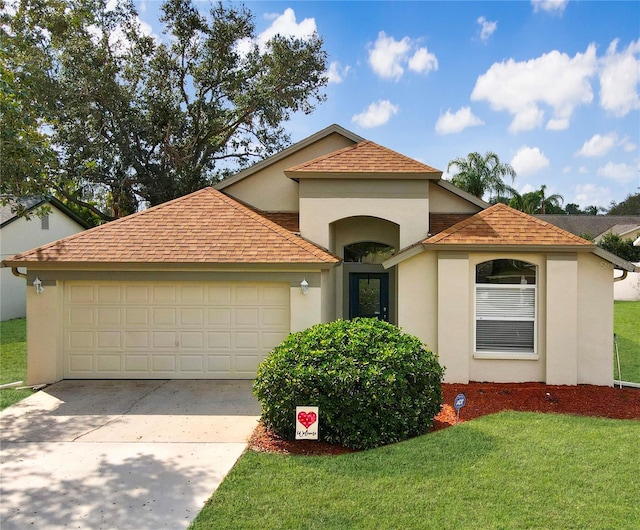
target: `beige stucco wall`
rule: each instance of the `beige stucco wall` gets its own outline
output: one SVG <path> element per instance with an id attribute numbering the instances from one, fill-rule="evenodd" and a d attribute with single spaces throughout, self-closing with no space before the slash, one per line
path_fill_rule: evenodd
<path id="1" fill-rule="evenodd" d="M 613 386 L 613 341 L 614 317 L 612 276 L 612 267 L 610 263 L 592 254 L 578 255 L 578 308 L 577 312 L 578 324 L 578 340 L 577 355 L 578 365 L 577 380 L 579 384 L 589 384 Z"/>
<path id="2" fill-rule="evenodd" d="M 404 261 L 398 265 L 397 281 L 398 303 L 398 323 L 403 330 L 417 337 L 433 351 L 437 353 L 438 323 L 438 313 L 437 254 L 433 252 L 424 252 L 411 259 Z"/>
<path id="3" fill-rule="evenodd" d="M 49 215 L 49 229 L 42 229 L 42 219 L 36 216 L 28 220 L 23 218 L 13 221 L 2 228 L 0 235 L 0 261 L 16 254 L 57 240 L 82 231 L 85 228 L 53 206 Z M 0 321 L 16 318 L 22 318 L 26 316 L 26 283 L 24 279 L 13 275 L 10 268 L 1 268 L 0 273 Z"/>
<path id="4" fill-rule="evenodd" d="M 592 254 L 563 255 L 528 253 L 475 253 L 426 251 L 400 263 L 398 267 L 398 323 L 406 331 L 417 336 L 438 353 L 441 364 L 446 367 L 445 382 L 465 383 L 471 381 L 516 382 L 541 381 L 550 384 L 587 384 L 612 385 L 612 351 L 613 313 L 611 265 Z M 537 266 L 537 321 L 535 355 L 475 354 L 475 266 L 485 261 L 505 258 L 530 262 Z"/>
<path id="5" fill-rule="evenodd" d="M 63 312 L 62 307 L 63 283 L 59 281 L 58 285 L 46 285 L 42 294 L 37 294 L 34 289 L 27 289 L 26 295 L 27 303 L 27 384 L 30 385 L 54 382 L 63 379 L 62 346 L 62 338 L 63 328 L 62 324 Z"/>
<path id="6" fill-rule="evenodd" d="M 427 181 L 378 181 L 374 187 L 370 181 L 327 180 L 306 179 L 300 182 L 300 230 L 302 236 L 326 248 L 332 247 L 330 225 L 338 220 L 351 217 L 366 216 L 384 219 L 399 225 L 399 249 L 426 238 L 428 233 L 428 219 L 429 205 Z"/>
<path id="7" fill-rule="evenodd" d="M 283 172 L 291 167 L 353 144 L 354 142 L 339 134 L 334 133 L 276 162 L 246 178 L 224 188 L 224 193 L 265 211 L 298 212 L 298 183 L 287 177 Z"/>
<path id="8" fill-rule="evenodd" d="M 477 213 L 480 208 L 461 197 L 439 186 L 436 181 L 429 181 L 430 213 Z"/>
<path id="9" fill-rule="evenodd" d="M 635 301 L 640 301 L 640 272 L 629 272 L 625 278 L 614 283 L 614 300 Z M 614 278 L 620 278 L 622 275 L 622 271 L 617 270 L 613 272 Z M 640 269 L 640 261 L 633 264 Z"/>

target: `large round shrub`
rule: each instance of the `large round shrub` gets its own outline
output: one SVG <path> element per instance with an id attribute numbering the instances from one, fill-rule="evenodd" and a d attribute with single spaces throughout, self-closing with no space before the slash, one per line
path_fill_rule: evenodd
<path id="1" fill-rule="evenodd" d="M 304 331 L 292 334 L 271 352 L 265 361 L 260 364 L 253 389 L 262 406 L 262 420 L 266 428 L 286 439 L 295 439 L 295 406 L 319 406 L 319 439 L 355 449 L 365 449 L 400 441 L 428 431 L 443 402 L 441 385 L 444 369 L 439 365 L 436 355 L 430 351 L 415 337 L 405 333 L 395 326 L 377 319 L 358 318 L 346 321 L 341 320 L 314 326 Z"/>

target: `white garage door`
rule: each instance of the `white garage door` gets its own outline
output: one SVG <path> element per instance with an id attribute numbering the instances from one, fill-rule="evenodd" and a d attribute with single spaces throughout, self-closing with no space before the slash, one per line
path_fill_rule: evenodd
<path id="1" fill-rule="evenodd" d="M 64 378 L 171 378 L 194 379 L 250 379 L 255 377 L 257 366 L 273 348 L 285 339 L 290 330 L 289 284 L 275 283 L 124 282 L 66 282 L 64 293 Z"/>

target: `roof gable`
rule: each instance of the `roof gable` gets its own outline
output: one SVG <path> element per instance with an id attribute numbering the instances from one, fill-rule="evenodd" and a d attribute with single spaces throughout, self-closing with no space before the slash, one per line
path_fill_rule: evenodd
<path id="1" fill-rule="evenodd" d="M 233 176 L 222 181 L 216 184 L 215 188 L 221 190 L 236 183 L 273 164 L 288 157 L 297 152 L 333 134 L 338 134 L 356 143 L 362 141 L 363 138 L 336 124 L 332 124 L 324 129 L 286 148 L 270 157 L 260 161 Z"/>
<path id="2" fill-rule="evenodd" d="M 263 263 L 331 264 L 339 262 L 339 258 L 283 228 L 213 188 L 206 188 L 194 193 L 41 247 L 17 255 L 4 261 L 8 264 L 41 262 L 86 263 Z"/>
<path id="3" fill-rule="evenodd" d="M 394 176 L 401 178 L 411 178 L 440 179 L 442 172 L 429 166 L 371 141 L 366 140 L 353 145 L 292 167 L 284 173 L 291 178 L 297 179 L 307 177 L 315 178 L 347 174 L 352 177 L 365 176 L 369 178 L 377 176 L 387 178 Z"/>
<path id="4" fill-rule="evenodd" d="M 83 219 L 59 200 L 54 197 L 43 198 L 39 197 L 26 197 L 18 199 L 11 199 L 8 204 L 0 207 L 0 229 L 24 217 L 16 215 L 11 206 L 11 203 L 19 202 L 26 211 L 31 212 L 48 203 L 51 207 L 55 208 L 68 217 L 83 228 L 90 228 L 91 225 Z"/>
<path id="5" fill-rule="evenodd" d="M 593 243 L 544 221 L 509 207 L 503 204 L 498 203 L 474 215 L 423 241 L 424 245 L 499 245 L 528 246 L 559 246 L 594 247 Z"/>

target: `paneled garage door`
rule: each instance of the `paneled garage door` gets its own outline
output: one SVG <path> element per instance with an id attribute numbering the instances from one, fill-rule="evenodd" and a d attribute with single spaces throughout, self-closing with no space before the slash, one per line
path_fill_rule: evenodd
<path id="1" fill-rule="evenodd" d="M 64 293 L 64 378 L 171 378 L 194 379 L 249 379 L 255 377 L 257 366 L 276 345 L 286 338 L 290 330 L 289 285 L 276 283 L 126 282 L 66 282 Z"/>

